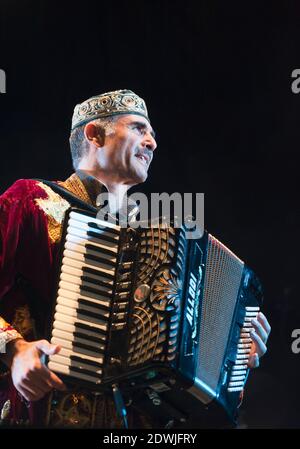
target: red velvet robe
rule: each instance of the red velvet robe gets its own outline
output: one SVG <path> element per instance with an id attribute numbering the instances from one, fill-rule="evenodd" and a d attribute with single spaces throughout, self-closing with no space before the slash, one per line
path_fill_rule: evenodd
<path id="1" fill-rule="evenodd" d="M 49 222 L 50 214 L 46 213 L 46 207 L 43 208 L 43 201 L 49 201 L 49 195 L 39 182 L 31 180 L 18 180 L 0 198 L 0 315 L 7 323 L 3 323 L 1 331 L 5 332 L 15 327 L 26 340 L 30 340 L 42 337 L 45 324 L 42 318 L 49 309 L 54 279 L 54 262 L 57 256 L 59 240 L 55 241 L 49 234 Z M 39 403 L 25 404 L 12 384 L 10 374 L 2 375 L 0 387 L 0 411 L 7 400 L 11 401 L 10 418 L 16 421 L 31 419 L 29 420 L 38 423 L 39 413 L 35 414 L 33 410 L 38 408 Z M 39 302 L 40 316 L 33 317 L 30 302 L 32 298 L 28 298 L 23 287 L 24 282 L 34 287 L 34 293 Z"/>
<path id="2" fill-rule="evenodd" d="M 0 198 L 0 342 L 4 343 L 20 335 L 28 341 L 45 338 L 46 328 L 51 314 L 58 254 L 61 226 L 65 211 L 70 207 L 69 203 L 44 184 L 33 180 L 17 180 Z M 28 422 L 35 425 L 43 425 L 45 416 L 45 399 L 37 402 L 27 403 L 14 388 L 9 371 L 2 364 L 2 371 L 0 379 L 0 420 L 7 423 Z M 60 184 L 88 203 L 95 204 L 92 198 L 102 186 L 99 182 L 97 187 L 90 182 L 89 194 L 84 183 L 77 174 L 73 174 L 68 180 Z"/>

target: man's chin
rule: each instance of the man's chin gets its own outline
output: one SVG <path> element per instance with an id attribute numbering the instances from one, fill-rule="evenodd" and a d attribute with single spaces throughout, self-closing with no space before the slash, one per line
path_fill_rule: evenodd
<path id="1" fill-rule="evenodd" d="M 135 180 L 136 184 L 137 184 L 145 182 L 148 176 L 148 174 L 146 171 L 143 173 L 138 173 L 136 177 L 136 182 Z"/>
<path id="2" fill-rule="evenodd" d="M 128 177 L 126 184 L 132 186 L 145 182 L 148 176 L 148 174 L 146 171 L 142 173 L 140 172 L 131 173 L 131 175 L 132 176 Z"/>
<path id="3" fill-rule="evenodd" d="M 135 183 L 142 183 L 147 179 L 148 175 L 148 167 L 143 167 L 143 166 L 141 167 L 135 167 L 135 169 L 133 173 L 132 172 L 134 180 L 135 178 Z"/>

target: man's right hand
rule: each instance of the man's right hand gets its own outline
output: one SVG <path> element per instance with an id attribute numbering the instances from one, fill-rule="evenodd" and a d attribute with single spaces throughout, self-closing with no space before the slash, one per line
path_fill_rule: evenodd
<path id="1" fill-rule="evenodd" d="M 15 387 L 24 398 L 28 401 L 37 401 L 54 388 L 63 391 L 66 389 L 64 383 L 42 363 L 41 358 L 44 355 L 53 355 L 60 351 L 60 346 L 51 344 L 46 340 L 42 340 L 31 342 L 27 342 L 22 339 L 12 340 L 7 346 L 8 352 L 6 355 L 6 364 L 10 367 L 13 382 Z"/>

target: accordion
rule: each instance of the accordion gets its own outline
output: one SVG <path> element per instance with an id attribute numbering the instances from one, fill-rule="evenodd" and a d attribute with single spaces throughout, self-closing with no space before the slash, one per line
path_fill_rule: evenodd
<path id="1" fill-rule="evenodd" d="M 51 343 L 61 345 L 61 352 L 49 357 L 48 364 L 49 369 L 61 376 L 64 381 L 85 387 L 93 391 L 102 392 L 116 384 L 124 391 L 148 388 L 155 394 L 163 396 L 171 408 L 180 412 L 180 416 L 187 416 L 191 413 L 198 414 L 203 410 L 217 410 L 228 417 L 230 422 L 235 422 L 241 393 L 247 380 L 248 369 L 247 365 L 251 346 L 251 320 L 257 316 L 262 300 L 261 286 L 256 276 L 239 258 L 214 237 L 206 232 L 197 240 L 188 239 L 185 227 L 175 228 L 164 224 L 142 229 L 124 228 L 99 219 L 91 212 L 71 207 L 65 216 L 57 288 L 55 295 L 50 333 Z"/>

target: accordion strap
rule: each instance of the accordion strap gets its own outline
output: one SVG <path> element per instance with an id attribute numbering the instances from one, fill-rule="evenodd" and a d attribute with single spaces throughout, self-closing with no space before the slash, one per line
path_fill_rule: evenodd
<path id="1" fill-rule="evenodd" d="M 40 182 L 50 187 L 54 191 L 69 202 L 73 206 L 88 210 L 97 213 L 99 210 L 95 207 L 82 200 L 78 197 L 72 193 L 70 191 L 59 185 L 56 182 L 40 179 L 35 178 L 32 180 Z"/>

